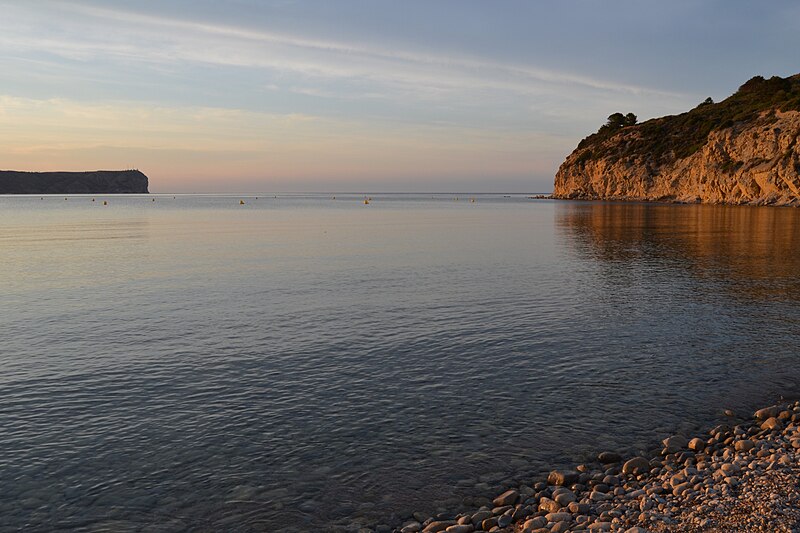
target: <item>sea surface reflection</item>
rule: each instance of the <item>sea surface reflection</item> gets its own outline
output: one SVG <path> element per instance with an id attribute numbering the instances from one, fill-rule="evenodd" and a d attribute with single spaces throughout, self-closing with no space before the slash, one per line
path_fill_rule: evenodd
<path id="1" fill-rule="evenodd" d="M 531 201 L 523 196 L 477 195 L 475 204 L 446 195 L 375 195 L 368 206 L 358 194 L 250 196 L 243 205 L 233 196 L 90 197 L 0 197 L 0 398 L 0 529 L 103 531 L 343 531 L 400 520 L 412 511 L 456 510 L 517 480 L 529 480 L 554 466 L 574 464 L 599 449 L 647 450 L 665 433 L 711 424 L 728 407 L 744 413 L 781 395 L 795 396 L 800 382 L 800 209 Z"/>

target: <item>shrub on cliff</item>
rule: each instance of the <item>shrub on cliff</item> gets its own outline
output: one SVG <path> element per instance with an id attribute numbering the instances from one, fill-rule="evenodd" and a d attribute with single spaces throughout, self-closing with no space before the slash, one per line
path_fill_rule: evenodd
<path id="1" fill-rule="evenodd" d="M 606 157 L 613 159 L 624 157 L 639 157 L 652 159 L 655 164 L 690 156 L 702 147 L 712 131 L 736 126 L 741 123 L 755 120 L 767 110 L 790 111 L 800 111 L 800 74 L 786 78 L 775 76 L 768 79 L 757 76 L 744 83 L 735 94 L 716 104 L 709 98 L 691 111 L 677 115 L 650 120 L 636 126 L 640 135 L 628 138 L 626 143 L 603 149 L 598 148 L 602 142 L 618 134 L 625 125 L 620 122 L 621 112 L 611 115 L 608 122 L 597 132 L 582 140 L 578 145 L 578 149 L 591 148 L 591 158 L 596 159 Z M 613 116 L 616 127 L 609 127 Z"/>

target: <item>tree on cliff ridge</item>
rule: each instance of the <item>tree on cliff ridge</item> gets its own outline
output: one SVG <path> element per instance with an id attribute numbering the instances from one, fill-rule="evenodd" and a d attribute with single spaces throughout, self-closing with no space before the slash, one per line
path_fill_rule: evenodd
<path id="1" fill-rule="evenodd" d="M 605 125 L 600 128 L 600 131 L 613 131 L 628 126 L 632 126 L 636 124 L 638 119 L 636 115 L 630 112 L 625 115 L 619 112 L 616 112 L 609 116 Z"/>

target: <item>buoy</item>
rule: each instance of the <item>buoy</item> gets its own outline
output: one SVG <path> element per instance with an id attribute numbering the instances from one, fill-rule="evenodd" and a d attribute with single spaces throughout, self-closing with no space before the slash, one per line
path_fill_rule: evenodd
<path id="1" fill-rule="evenodd" d="M 242 200 L 240 200 L 239 204 L 241 205 L 245 205 L 245 202 Z"/>
<path id="2" fill-rule="evenodd" d="M 364 199 L 364 204 L 367 205 L 369 204 L 369 200 L 368 199 Z"/>
<path id="3" fill-rule="evenodd" d="M 475 203 L 475 199 L 473 197 L 471 200 L 471 203 Z"/>
<path id="4" fill-rule="evenodd" d="M 108 205 L 108 202 L 107 201 L 103 201 L 103 205 Z"/>
<path id="5" fill-rule="evenodd" d="M 152 202 L 155 202 L 155 198 L 154 199 L 153 197 Z"/>
<path id="6" fill-rule="evenodd" d="M 256 197 L 254 198 L 257 200 L 260 198 Z"/>
<path id="7" fill-rule="evenodd" d="M 95 200 L 96 199 L 92 198 L 92 202 L 95 202 Z"/>
<path id="8" fill-rule="evenodd" d="M 337 198 L 334 196 L 331 198 L 334 200 Z"/>
<path id="9" fill-rule="evenodd" d="M 65 197 L 64 200 L 66 201 L 69 199 Z"/>

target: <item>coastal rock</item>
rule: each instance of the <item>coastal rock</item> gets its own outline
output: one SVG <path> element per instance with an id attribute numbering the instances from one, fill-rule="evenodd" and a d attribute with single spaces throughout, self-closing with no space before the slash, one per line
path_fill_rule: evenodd
<path id="1" fill-rule="evenodd" d="M 571 503 L 576 501 L 576 495 L 571 491 L 567 490 L 563 492 L 553 496 L 554 501 L 558 503 L 562 507 L 567 507 Z"/>
<path id="2" fill-rule="evenodd" d="M 763 421 L 773 417 L 777 416 L 779 412 L 778 406 L 772 406 L 764 408 L 758 410 L 754 413 L 754 417 L 759 420 Z"/>
<path id="3" fill-rule="evenodd" d="M 621 462 L 622 458 L 620 454 L 613 452 L 606 451 L 598 454 L 598 461 L 604 464 L 617 463 Z"/>
<path id="4" fill-rule="evenodd" d="M 449 527 L 444 531 L 447 533 L 471 533 L 474 531 L 474 527 L 470 524 L 471 525 L 454 525 Z"/>
<path id="5" fill-rule="evenodd" d="M 491 517 L 482 521 L 480 526 L 482 530 L 487 531 L 492 531 L 490 530 L 498 525 L 498 521 L 497 517 Z"/>
<path id="6" fill-rule="evenodd" d="M 566 521 L 561 521 L 554 524 L 550 530 L 550 533 L 565 533 L 570 530 L 570 523 Z"/>
<path id="7" fill-rule="evenodd" d="M 572 472 L 552 471 L 548 476 L 547 482 L 551 485 L 562 486 L 566 486 L 577 482 L 579 478 L 579 474 L 576 472 Z"/>
<path id="8" fill-rule="evenodd" d="M 555 513 L 550 513 L 545 516 L 548 522 L 554 522 L 552 523 L 561 522 L 568 522 L 572 521 L 572 514 L 565 512 L 557 512 Z"/>
<path id="9" fill-rule="evenodd" d="M 671 454 L 676 453 L 687 448 L 688 446 L 688 442 L 687 438 L 681 435 L 675 435 L 663 440 L 664 450 L 664 454 Z"/>
<path id="10" fill-rule="evenodd" d="M 588 514 L 591 508 L 590 504 L 584 503 L 573 502 L 568 505 L 568 511 L 574 514 L 583 515 Z"/>
<path id="11" fill-rule="evenodd" d="M 436 533 L 444 531 L 451 526 L 456 525 L 456 522 L 448 520 L 449 521 L 435 521 L 430 523 L 423 529 L 423 533 Z"/>
<path id="12" fill-rule="evenodd" d="M 622 469 L 623 474 L 632 474 L 646 471 L 650 469 L 650 464 L 648 460 L 643 457 L 635 457 L 625 462 Z"/>
<path id="13" fill-rule="evenodd" d="M 497 522 L 498 527 L 502 528 L 506 527 L 512 523 L 512 516 L 507 514 L 502 516 L 498 517 Z"/>
<path id="14" fill-rule="evenodd" d="M 497 497 L 493 500 L 493 504 L 497 507 L 509 506 L 515 504 L 519 498 L 519 491 L 511 489 L 505 492 Z"/>
<path id="15" fill-rule="evenodd" d="M 541 528 L 545 527 L 548 521 L 545 517 L 541 516 L 528 520 L 524 523 L 523 528 L 526 531 L 530 531 Z"/>
<path id="16" fill-rule="evenodd" d="M 485 520 L 493 516 L 490 511 L 480 511 L 472 515 L 471 520 L 472 524 L 477 527 Z"/>
<path id="17" fill-rule="evenodd" d="M 694 438 L 688 442 L 688 448 L 693 451 L 697 452 L 703 450 L 705 447 L 706 442 L 699 438 Z"/>
<path id="18" fill-rule="evenodd" d="M 553 197 L 567 199 L 638 200 L 692 203 L 714 203 L 800 206 L 800 145 L 797 141 L 800 130 L 800 74 L 787 78 L 752 78 L 733 95 L 720 103 L 705 103 L 683 114 L 653 119 L 640 124 L 619 126 L 612 124 L 583 140 L 560 167 L 555 178 Z"/>
<path id="19" fill-rule="evenodd" d="M 543 496 L 540 500 L 538 508 L 541 511 L 549 513 L 557 512 L 561 509 L 561 505 L 555 501 L 551 499 Z"/>
<path id="20" fill-rule="evenodd" d="M 720 426 L 711 430 L 707 445 L 702 447 L 692 439 L 681 451 L 662 457 L 633 457 L 620 468 L 591 466 L 582 469 L 581 482 L 566 487 L 549 485 L 535 479 L 530 482 L 533 488 L 510 481 L 526 494 L 521 504 L 496 506 L 491 512 L 484 506 L 472 514 L 458 514 L 457 521 L 447 520 L 455 515 L 441 512 L 423 523 L 411 522 L 394 531 L 401 533 L 415 533 L 424 525 L 424 532 L 465 533 L 480 531 L 498 533 L 564 533 L 568 531 L 660 532 L 729 531 L 793 531 L 800 522 L 800 488 L 797 484 L 797 473 L 800 469 L 800 430 L 784 413 L 800 414 L 800 402 L 778 411 L 778 416 L 752 420 L 732 427 Z M 770 431 L 761 429 L 761 425 L 773 418 L 783 424 Z M 514 499 L 507 492 L 497 498 Z M 386 527 L 377 525 L 377 532 Z"/>

